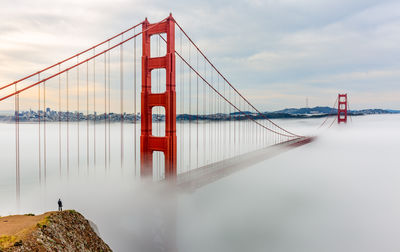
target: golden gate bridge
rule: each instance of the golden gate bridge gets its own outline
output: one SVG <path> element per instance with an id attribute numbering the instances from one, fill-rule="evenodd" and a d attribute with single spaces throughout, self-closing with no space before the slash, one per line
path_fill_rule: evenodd
<path id="1" fill-rule="evenodd" d="M 48 169 L 58 170 L 59 176 L 68 176 L 73 169 L 88 174 L 92 171 L 104 169 L 105 173 L 111 169 L 132 169 L 135 176 L 171 181 L 181 186 L 198 187 L 243 168 L 246 164 L 277 154 L 284 147 L 294 147 L 310 142 L 313 138 L 299 135 L 283 128 L 272 121 L 246 98 L 210 60 L 178 22 L 171 15 L 161 21 L 151 24 L 146 20 L 106 40 L 70 57 L 0 88 L 0 104 L 2 108 L 11 108 L 14 112 L 12 118 L 15 123 L 15 148 L 9 148 L 3 158 L 14 159 L 13 166 L 2 169 L 15 169 L 16 195 L 19 201 L 21 167 L 37 165 L 37 182 L 46 184 Z M 29 133 L 24 133 L 21 126 L 35 121 L 29 127 Z M 32 151 L 25 151 L 27 143 Z M 30 110 L 29 115 L 20 112 Z M 119 128 L 116 135 L 114 128 Z M 53 134 L 48 132 L 51 127 Z"/>

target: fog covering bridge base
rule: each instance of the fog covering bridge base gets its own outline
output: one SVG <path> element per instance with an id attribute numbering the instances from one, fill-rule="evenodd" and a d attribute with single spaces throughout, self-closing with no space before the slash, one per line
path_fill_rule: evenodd
<path id="1" fill-rule="evenodd" d="M 291 149 L 307 144 L 315 140 L 315 137 L 304 137 L 292 140 L 291 140 L 249 153 L 244 154 L 212 164 L 201 167 L 183 174 L 177 175 L 176 184 L 178 189 L 184 191 L 192 191 L 207 185 L 225 177 L 263 161 L 276 156 Z"/>

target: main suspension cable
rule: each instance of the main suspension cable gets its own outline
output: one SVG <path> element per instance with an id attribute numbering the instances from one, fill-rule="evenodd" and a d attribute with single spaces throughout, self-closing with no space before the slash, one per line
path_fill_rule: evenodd
<path id="1" fill-rule="evenodd" d="M 30 78 L 41 73 L 60 65 L 72 59 L 92 50 L 122 35 L 143 24 L 143 22 L 141 22 L 133 26 L 126 30 L 106 40 L 91 47 L 72 56 L 68 58 L 54 64 L 37 72 L 36 72 L 18 80 L 3 86 L 0 89 L 1 90 L 16 84 L 20 82 Z"/>
<path id="2" fill-rule="evenodd" d="M 284 129 L 278 125 L 276 124 L 267 117 L 256 108 L 239 92 L 225 77 L 211 62 L 206 56 L 200 49 L 193 41 L 178 23 L 174 20 L 175 23 L 178 27 L 191 43 L 201 54 L 205 59 L 214 69 L 226 82 L 242 99 L 246 101 L 246 103 L 250 105 L 254 110 L 271 123 L 283 131 L 291 135 L 298 137 L 302 137 L 302 136 L 292 133 Z"/>
<path id="3" fill-rule="evenodd" d="M 197 71 L 190 65 L 189 64 L 176 50 L 175 52 L 176 54 L 187 66 L 201 78 L 208 86 L 222 98 L 227 102 L 239 112 L 241 113 L 249 119 L 253 121 L 257 124 L 266 129 L 279 135 L 285 136 L 288 137 L 299 137 L 299 136 L 292 134 L 294 135 L 289 135 L 278 132 L 267 127 L 261 124 L 248 115 L 242 111 L 235 105 L 225 97 L 217 90 Z M 279 126 L 276 127 L 280 128 Z"/>

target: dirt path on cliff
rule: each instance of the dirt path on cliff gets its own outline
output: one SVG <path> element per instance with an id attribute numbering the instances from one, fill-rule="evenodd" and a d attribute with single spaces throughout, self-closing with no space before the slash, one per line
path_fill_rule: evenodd
<path id="1" fill-rule="evenodd" d="M 35 227 L 37 223 L 43 219 L 51 214 L 51 212 L 49 212 L 44 214 L 36 216 L 16 215 L 10 216 L 0 217 L 0 236 L 5 235 L 14 235 L 23 230 L 28 229 L 32 227 Z"/>

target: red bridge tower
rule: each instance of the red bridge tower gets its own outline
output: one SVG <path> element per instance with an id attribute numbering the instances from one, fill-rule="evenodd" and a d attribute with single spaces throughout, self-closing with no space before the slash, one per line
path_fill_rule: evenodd
<path id="1" fill-rule="evenodd" d="M 348 106 L 347 99 L 347 94 L 338 94 L 338 113 L 337 118 L 338 124 L 343 123 L 341 122 L 347 123 L 347 110 Z"/>
<path id="2" fill-rule="evenodd" d="M 166 20 L 160 23 L 150 24 L 146 19 L 143 24 L 142 55 L 142 80 L 141 103 L 141 136 L 140 140 L 141 162 L 141 176 L 146 177 L 152 176 L 153 172 L 153 151 L 160 151 L 164 153 L 165 157 L 165 179 L 172 179 L 176 177 L 177 173 L 177 148 L 176 125 L 176 101 L 175 78 L 175 23 L 171 14 Z M 165 137 L 152 136 L 152 108 L 156 106 L 161 106 L 165 108 Z M 166 91 L 163 93 L 151 93 L 151 71 L 155 69 L 166 69 Z M 152 35 L 157 35 L 166 33 L 167 46 L 166 55 L 161 57 L 150 57 L 151 39 Z"/>

